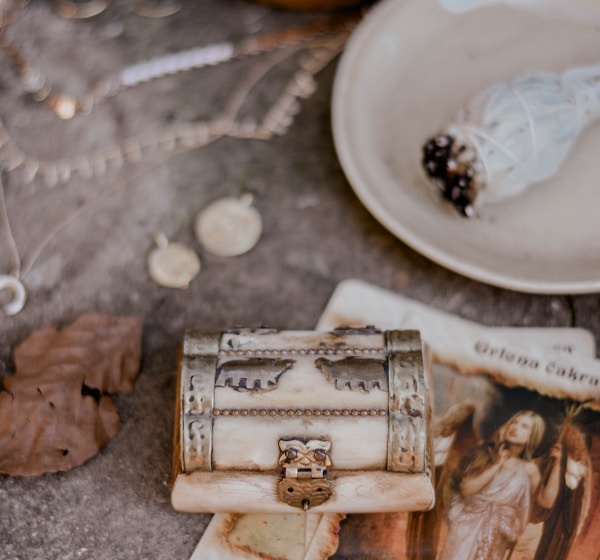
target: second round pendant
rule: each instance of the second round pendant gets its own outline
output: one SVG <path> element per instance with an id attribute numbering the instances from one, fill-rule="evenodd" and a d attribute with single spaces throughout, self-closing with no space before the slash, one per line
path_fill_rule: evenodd
<path id="1" fill-rule="evenodd" d="M 206 250 L 213 255 L 226 257 L 241 255 L 251 250 L 257 244 L 262 232 L 262 220 L 260 214 L 252 204 L 252 196 L 248 195 L 239 198 L 233 197 L 228 197 L 216 200 L 199 212 L 195 224 L 195 232 L 198 240 Z"/>

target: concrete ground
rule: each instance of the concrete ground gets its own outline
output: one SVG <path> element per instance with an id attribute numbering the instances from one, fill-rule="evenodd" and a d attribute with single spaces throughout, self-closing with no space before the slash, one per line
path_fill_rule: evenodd
<path id="1" fill-rule="evenodd" d="M 39 180 L 27 185 L 17 172 L 3 171 L 7 209 L 19 250 L 24 262 L 39 243 L 51 235 L 25 276 L 30 298 L 24 311 L 12 318 L 0 318 L 0 376 L 13 372 L 11 349 L 32 330 L 53 323 L 66 324 L 85 312 L 142 315 L 144 322 L 142 370 L 133 393 L 115 397 L 122 420 L 122 431 L 93 459 L 69 472 L 30 478 L 0 477 L 0 559 L 186 559 L 191 554 L 210 516 L 176 513 L 169 504 L 175 383 L 178 348 L 185 329 L 267 325 L 283 329 L 312 329 L 338 281 L 355 277 L 486 324 L 518 326 L 580 326 L 600 334 L 600 299 L 599 295 L 563 296 L 528 295 L 481 284 L 440 267 L 408 248 L 380 225 L 359 202 L 346 179 L 335 152 L 330 123 L 330 102 L 337 59 L 319 75 L 317 93 L 301 103 L 301 111 L 287 133 L 268 141 L 224 138 L 199 149 L 184 151 L 163 160 L 153 156 L 90 180 L 76 177 L 51 189 Z M 202 44 L 234 41 L 308 22 L 321 14 L 289 12 L 241 0 L 189 0 L 184 10 L 171 17 L 152 21 L 129 13 L 121 0 L 93 20 L 75 21 L 58 18 L 46 0 L 34 0 L 7 33 L 57 86 L 79 94 L 107 75 L 137 61 Z M 63 121 L 25 94 L 6 56 L 0 53 L 0 117 L 15 142 L 28 154 L 49 160 L 91 152 L 132 136 L 146 136 L 171 124 L 210 120 L 220 113 L 232 92 L 265 57 L 249 58 L 162 79 L 130 89 L 99 105 L 91 114 Z M 193 223 L 196 213 L 214 198 L 251 192 L 264 221 L 263 236 L 253 252 L 234 258 L 215 257 L 203 250 L 194 237 Z M 202 270 L 185 291 L 157 286 L 146 273 L 146 258 L 158 233 L 191 246 L 202 258 Z M 292 58 L 267 74 L 240 111 L 247 118 L 263 115 L 295 68 Z M 0 271 L 4 273 L 12 267 L 7 237 L 0 237 Z M 67 214 L 74 218 L 52 235 L 53 228 Z"/>

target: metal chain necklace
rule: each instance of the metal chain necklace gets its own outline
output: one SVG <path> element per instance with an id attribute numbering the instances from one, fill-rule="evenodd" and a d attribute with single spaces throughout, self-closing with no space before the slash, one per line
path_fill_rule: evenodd
<path id="1" fill-rule="evenodd" d="M 50 240 L 69 222 L 100 199 L 111 194 L 176 154 L 200 148 L 226 136 L 241 139 L 268 140 L 274 136 L 286 133 L 299 109 L 299 99 L 310 97 L 316 89 L 315 75 L 327 65 L 344 47 L 350 32 L 349 27 L 316 40 L 298 42 L 273 54 L 272 59 L 253 67 L 249 74 L 231 94 L 222 113 L 211 121 L 177 124 L 162 128 L 153 134 L 130 138 L 99 151 L 74 157 L 44 162 L 27 154 L 17 146 L 0 119 L 0 170 L 10 173 L 20 171 L 23 182 L 28 183 L 40 177 L 48 187 L 67 182 L 77 176 L 84 179 L 98 178 L 127 164 L 135 164 L 151 155 L 152 161 L 146 168 L 100 192 L 62 220 L 56 223 L 30 254 L 27 262 L 23 266 L 8 217 L 3 184 L 0 180 L 0 216 L 4 225 L 4 235 L 10 247 L 12 269 L 9 274 L 0 276 L 0 292 L 10 292 L 11 300 L 0 304 L 6 316 L 14 315 L 23 309 L 26 302 L 27 292 L 23 279 Z M 236 115 L 252 89 L 269 70 L 300 51 L 306 51 L 298 61 L 299 66 L 275 102 L 258 123 L 239 122 Z"/>
<path id="2" fill-rule="evenodd" d="M 19 252 L 17 248 L 8 217 L 4 193 L 4 186 L 1 174 L 0 175 L 0 217 L 4 226 L 3 234 L 7 241 L 10 255 L 11 265 L 11 269 L 7 275 L 0 275 L 0 292 L 5 291 L 9 291 L 10 300 L 3 303 L 2 308 L 6 316 L 15 315 L 21 311 L 25 305 L 27 297 L 27 291 L 21 279 L 21 260 Z"/>
<path id="3" fill-rule="evenodd" d="M 199 148 L 222 136 L 228 136 L 243 139 L 269 140 L 272 136 L 285 133 L 292 121 L 292 116 L 297 110 L 297 98 L 308 98 L 316 88 L 314 77 L 326 64 L 340 52 L 346 42 L 349 32 L 343 31 L 326 38 L 281 50 L 274 63 L 269 62 L 264 70 L 258 65 L 253 72 L 261 75 L 255 80 L 251 75 L 249 81 L 255 82 L 273 66 L 300 50 L 307 49 L 307 56 L 299 61 L 300 69 L 296 71 L 281 95 L 259 123 L 235 121 L 235 116 L 249 89 L 242 84 L 237 92 L 233 93 L 225 110 L 221 115 L 209 121 L 179 123 L 163 127 L 154 133 L 129 138 L 101 150 L 72 157 L 44 161 L 29 155 L 19 148 L 0 118 L 0 167 L 10 172 L 21 171 L 21 183 L 28 184 L 40 177 L 48 187 L 67 182 L 77 176 L 86 180 L 105 175 L 108 171 L 121 169 L 125 163 L 137 163 L 146 155 L 169 152 L 181 146 L 189 150 Z"/>
<path id="4" fill-rule="evenodd" d="M 159 78 L 219 64 L 237 59 L 308 42 L 321 35 L 333 33 L 343 28 L 349 28 L 356 22 L 356 18 L 343 17 L 330 21 L 319 21 L 303 26 L 250 38 L 237 44 L 229 42 L 210 44 L 166 55 L 137 63 L 123 68 L 119 73 L 101 80 L 88 93 L 78 97 L 62 92 L 57 92 L 39 68 L 25 57 L 14 41 L 8 38 L 4 32 L 0 32 L 0 46 L 11 61 L 19 77 L 22 87 L 35 100 L 47 106 L 58 116 L 63 119 L 70 119 L 77 114 L 88 114 L 101 102 L 123 91 Z M 19 16 L 14 10 L 0 26 L 0 31 Z M 28 0 L 21 0 L 19 14 L 23 11 Z"/>

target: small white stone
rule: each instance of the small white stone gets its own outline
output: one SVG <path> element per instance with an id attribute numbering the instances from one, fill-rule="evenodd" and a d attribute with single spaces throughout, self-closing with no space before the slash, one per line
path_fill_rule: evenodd
<path id="1" fill-rule="evenodd" d="M 160 245 L 151 252 L 147 259 L 148 271 L 152 279 L 158 284 L 165 287 L 185 289 L 200 271 L 201 265 L 198 255 L 191 248 L 179 243 L 171 243 L 164 245 Z"/>
<path id="2" fill-rule="evenodd" d="M 198 240 L 208 252 L 218 256 L 235 256 L 243 254 L 251 250 L 259 240 L 262 232 L 262 220 L 260 214 L 251 204 L 251 197 L 236 198 L 232 197 L 227 197 L 213 202 L 200 212 L 196 218 L 195 231 Z"/>

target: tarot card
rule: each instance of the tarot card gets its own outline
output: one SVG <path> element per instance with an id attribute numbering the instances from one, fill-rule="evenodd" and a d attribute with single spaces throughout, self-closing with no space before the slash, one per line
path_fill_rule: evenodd
<path id="1" fill-rule="evenodd" d="M 573 370 L 583 371 L 581 364 L 593 363 L 596 350 L 592 334 L 582 329 L 489 328 L 458 318 L 361 282 L 348 280 L 338 286 L 316 328 L 323 330 L 341 325 L 374 325 L 383 329 L 419 328 L 433 355 L 433 432 L 435 443 L 436 507 L 431 512 L 413 513 L 349 515 L 341 525 L 339 547 L 332 560 L 453 560 L 476 559 L 597 560 L 600 548 L 600 415 L 585 397 L 597 398 L 597 389 L 555 384 L 554 374 L 547 371 L 550 355 L 556 363 L 570 363 Z M 538 366 L 524 375 L 518 358 L 538 360 Z M 572 374 L 571 385 L 584 385 L 591 380 Z M 484 360 L 479 360 L 483 341 L 491 348 Z"/>

